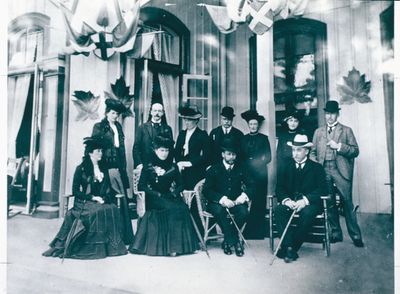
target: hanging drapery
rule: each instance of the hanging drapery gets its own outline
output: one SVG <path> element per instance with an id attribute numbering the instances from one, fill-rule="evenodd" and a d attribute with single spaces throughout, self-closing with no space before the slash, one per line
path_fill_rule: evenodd
<path id="1" fill-rule="evenodd" d="M 292 16 L 301 16 L 304 12 L 307 6 L 309 0 L 253 0 L 249 1 L 243 0 L 226 0 L 226 6 L 221 6 L 209 5 L 202 3 L 196 4 L 199 6 L 205 6 L 211 18 L 221 33 L 227 34 L 236 30 L 238 24 L 246 23 L 253 32 L 259 35 L 263 34 L 271 28 L 275 20 L 282 19 Z"/>
<path id="2" fill-rule="evenodd" d="M 179 129 L 178 128 L 176 117 L 176 112 L 177 106 L 179 102 L 179 80 L 178 76 L 174 76 L 171 74 L 165 74 L 159 73 L 158 75 L 162 97 L 167 122 L 175 132 Z M 160 61 L 162 60 L 167 63 L 172 63 L 171 44 L 172 40 L 171 39 L 172 37 L 164 33 L 162 34 L 158 34 L 154 40 L 153 45 L 153 51 L 155 60 Z"/>
<path id="3" fill-rule="evenodd" d="M 25 74 L 23 75 L 8 77 L 8 136 L 7 141 L 8 149 L 7 153 L 9 158 L 16 158 L 16 140 L 22 121 L 26 105 L 31 78 L 31 74 Z M 25 47 L 19 52 L 21 56 L 24 55 L 25 64 L 30 64 L 34 61 L 36 52 L 38 37 L 36 32 L 32 33 L 26 32 Z M 10 63 L 10 67 L 18 65 L 20 60 L 14 59 L 17 64 Z"/>

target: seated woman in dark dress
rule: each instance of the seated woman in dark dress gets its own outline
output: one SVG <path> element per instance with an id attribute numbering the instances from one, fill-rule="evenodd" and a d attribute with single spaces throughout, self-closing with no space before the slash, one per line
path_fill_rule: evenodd
<path id="1" fill-rule="evenodd" d="M 76 169 L 74 174 L 72 191 L 74 196 L 74 205 L 72 209 L 68 210 L 63 223 L 59 231 L 54 239 L 50 244 L 50 248 L 41 255 L 46 256 L 85 259 L 96 259 L 126 254 L 127 250 L 121 238 L 120 217 L 119 211 L 115 203 L 115 193 L 111 188 L 107 171 L 102 165 L 100 161 L 102 157 L 102 146 L 100 140 L 93 138 L 85 138 L 85 155 L 82 162 Z"/>
<path id="2" fill-rule="evenodd" d="M 151 163 L 143 168 L 139 182 L 139 190 L 145 191 L 146 199 L 146 212 L 138 224 L 138 228 L 133 243 L 128 250 L 132 253 L 143 254 L 154 256 L 171 256 L 194 253 L 199 247 L 199 241 L 195 233 L 188 208 L 180 194 L 183 190 L 183 186 L 178 167 L 169 160 L 168 156 L 173 144 L 171 140 L 163 137 L 156 137 L 154 141 L 154 157 Z"/>

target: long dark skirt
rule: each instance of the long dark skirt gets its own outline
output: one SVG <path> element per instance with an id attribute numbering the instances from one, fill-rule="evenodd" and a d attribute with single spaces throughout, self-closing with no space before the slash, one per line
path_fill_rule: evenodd
<path id="1" fill-rule="evenodd" d="M 248 218 L 246 227 L 243 234 L 246 239 L 264 239 L 267 234 L 265 217 L 266 213 L 267 186 L 267 178 L 263 179 L 257 179 L 255 182 L 255 191 L 254 196 L 252 200 L 252 204 Z"/>
<path id="2" fill-rule="evenodd" d="M 120 199 L 120 207 L 121 223 L 122 237 L 125 244 L 127 245 L 131 245 L 134 237 L 132 224 L 131 219 L 129 213 L 128 199 L 126 192 L 126 186 L 123 179 L 124 178 L 123 173 L 119 169 L 113 168 L 115 169 L 109 169 L 110 182 L 113 189 L 119 194 L 123 194 L 125 196 Z"/>
<path id="3" fill-rule="evenodd" d="M 114 256 L 123 255 L 127 253 L 125 245 L 121 237 L 120 215 L 117 207 L 113 204 L 101 204 L 90 201 L 82 201 L 76 198 L 74 207 L 67 212 L 62 225 L 54 240 L 50 243 L 50 247 L 60 249 L 65 249 L 67 237 L 73 227 L 73 223 L 79 219 L 83 225 L 79 231 L 75 230 L 76 234 L 69 245 L 66 252 L 65 258 L 88 259 L 97 259 L 104 258 L 108 256 Z"/>
<path id="4" fill-rule="evenodd" d="M 164 207 L 161 209 L 153 209 L 147 210 L 145 214 L 138 224 L 138 228 L 132 245 L 130 246 L 129 251 L 133 253 L 155 256 L 167 256 L 174 253 L 179 254 L 189 254 L 199 249 L 199 241 L 195 233 L 188 208 L 185 203 L 180 200 L 167 199 L 160 197 L 157 204 L 157 208 Z"/>

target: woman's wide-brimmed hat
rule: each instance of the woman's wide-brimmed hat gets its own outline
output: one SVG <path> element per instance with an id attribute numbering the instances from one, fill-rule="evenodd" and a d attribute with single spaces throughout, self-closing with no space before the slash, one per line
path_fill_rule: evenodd
<path id="1" fill-rule="evenodd" d="M 226 138 L 222 140 L 221 147 L 222 151 L 229 151 L 237 154 L 239 150 L 239 146 L 238 145 L 235 141 L 230 138 Z"/>
<path id="2" fill-rule="evenodd" d="M 154 138 L 153 144 L 153 148 L 156 149 L 161 148 L 165 148 L 172 149 L 173 147 L 173 141 L 169 138 L 167 138 L 162 136 L 158 136 Z"/>
<path id="3" fill-rule="evenodd" d="M 333 100 L 331 100 L 326 102 L 326 107 L 325 105 L 324 111 L 330 113 L 338 113 L 341 108 L 339 106 L 338 102 Z"/>
<path id="4" fill-rule="evenodd" d="M 300 111 L 294 108 L 292 109 L 287 110 L 284 116 L 284 117 L 283 121 L 287 121 L 291 118 L 295 118 L 300 121 L 301 120 L 303 116 L 300 112 Z"/>
<path id="5" fill-rule="evenodd" d="M 265 117 L 261 115 L 260 116 L 256 110 L 248 110 L 242 113 L 241 112 L 241 117 L 248 122 L 251 120 L 255 119 L 256 120 L 260 123 L 265 120 Z"/>
<path id="6" fill-rule="evenodd" d="M 294 138 L 292 142 L 291 141 L 287 142 L 287 146 L 288 145 L 291 147 L 312 147 L 313 145 L 313 143 L 311 142 L 309 142 L 307 135 L 301 134 L 297 134 Z"/>
<path id="7" fill-rule="evenodd" d="M 198 110 L 196 106 L 181 106 L 179 109 L 179 116 L 183 118 L 190 119 L 198 119 L 202 117 L 202 113 Z"/>
<path id="8" fill-rule="evenodd" d="M 116 99 L 110 98 L 109 98 L 105 100 L 106 108 L 106 109 L 111 110 L 113 110 L 119 113 L 124 113 L 127 109 L 124 104 L 120 101 Z"/>
<path id="9" fill-rule="evenodd" d="M 94 150 L 99 149 L 103 149 L 104 147 L 103 141 L 100 138 L 96 137 L 85 137 L 83 140 L 83 144 L 85 145 L 85 149 L 89 152 L 91 152 Z"/>
<path id="10" fill-rule="evenodd" d="M 220 115 L 225 117 L 230 120 L 232 120 L 235 115 L 234 113 L 234 109 L 232 107 L 226 106 L 224 107 L 223 107 L 221 112 Z"/>

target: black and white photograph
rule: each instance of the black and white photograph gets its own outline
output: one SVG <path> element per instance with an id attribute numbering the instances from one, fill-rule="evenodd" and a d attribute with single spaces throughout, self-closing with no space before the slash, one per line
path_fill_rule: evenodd
<path id="1" fill-rule="evenodd" d="M 231 294 L 360 293 L 390 294 L 396 292 L 396 219 L 398 214 L 395 181 L 399 176 L 395 152 L 399 105 L 394 99 L 399 77 L 397 22 L 400 11 L 400 1 L 371 0 L 7 0 L 3 22 L 4 64 L 1 69 L 2 119 L 2 171 L 0 247 L 0 293 L 19 294 L 75 293 L 118 294 L 227 293 Z"/>

